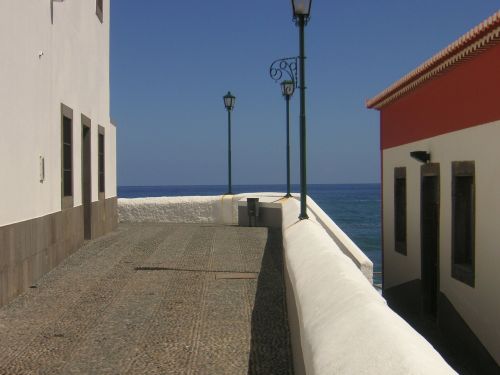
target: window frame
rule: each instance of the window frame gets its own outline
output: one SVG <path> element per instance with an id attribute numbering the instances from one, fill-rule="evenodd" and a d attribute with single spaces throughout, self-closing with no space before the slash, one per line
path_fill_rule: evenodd
<path id="1" fill-rule="evenodd" d="M 74 125 L 73 110 L 69 107 L 61 103 L 61 206 L 62 210 L 74 207 L 74 157 L 73 153 L 74 149 Z M 71 121 L 71 141 L 70 145 L 71 167 L 68 171 L 65 168 L 65 162 L 64 151 L 65 147 L 64 136 L 64 121 L 65 117 Z M 65 195 L 65 172 L 71 171 L 71 195 Z"/>
<path id="2" fill-rule="evenodd" d="M 103 23 L 104 13 L 104 0 L 96 0 L 96 14 L 100 22 Z"/>
<path id="3" fill-rule="evenodd" d="M 106 183 L 106 164 L 105 166 L 106 160 L 106 145 L 105 128 L 99 124 L 98 129 L 97 151 L 98 159 L 98 166 L 97 170 L 98 174 L 98 192 L 99 200 L 105 200 Z M 101 148 L 101 144 L 100 139 L 101 135 L 103 140 L 102 143 L 102 151 Z M 101 169 L 101 154 L 103 159 L 102 164 L 102 172 Z"/>
<path id="4" fill-rule="evenodd" d="M 476 222 L 476 194 L 475 161 L 456 161 L 452 163 L 452 231 L 451 248 L 451 276 L 455 279 L 475 288 L 475 250 L 476 240 L 475 238 L 476 230 L 475 226 Z M 457 202 L 456 198 L 457 192 L 457 183 L 459 177 L 471 177 L 472 181 L 471 185 L 470 220 L 470 254 L 471 260 L 470 264 L 457 263 L 458 251 L 456 246 L 457 238 Z"/>
<path id="5" fill-rule="evenodd" d="M 407 256 L 407 191 L 407 186 L 406 167 L 395 167 L 394 170 L 394 251 L 402 255 Z M 402 197 L 403 201 L 401 203 L 398 199 L 398 181 L 404 181 L 404 197 Z M 404 220 L 402 224 L 398 219 L 398 212 L 399 204 L 403 204 Z M 402 241 L 399 240 L 399 236 L 400 232 L 399 228 L 400 226 L 404 227 L 404 236 L 404 240 Z"/>

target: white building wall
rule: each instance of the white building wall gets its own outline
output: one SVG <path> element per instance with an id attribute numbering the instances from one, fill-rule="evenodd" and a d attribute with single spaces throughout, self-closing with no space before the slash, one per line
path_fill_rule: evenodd
<path id="1" fill-rule="evenodd" d="M 117 159 L 116 136 L 116 127 L 113 123 L 107 128 L 106 137 L 106 149 L 107 153 L 105 156 L 105 197 L 106 199 L 117 196 L 117 176 L 116 171 Z"/>
<path id="2" fill-rule="evenodd" d="M 109 39 L 110 13 L 109 0 L 104 1 L 104 21 L 102 25 L 96 14 L 96 0 L 67 0 L 63 2 L 54 2 L 53 25 L 51 21 L 50 1 L 28 0 L 0 1 L 0 45 L 2 57 L 0 61 L 0 171 L 1 175 L 0 196 L 0 226 L 46 215 L 61 210 L 61 131 L 60 108 L 61 102 L 73 109 L 73 194 L 75 207 L 82 204 L 81 172 L 81 113 L 92 119 L 92 163 L 93 201 L 98 200 L 97 185 L 97 124 L 106 128 L 106 182 L 106 197 L 116 196 L 115 138 L 115 127 L 110 125 L 109 94 Z M 42 184 L 39 180 L 39 156 L 45 157 L 46 179 Z"/>
<path id="3" fill-rule="evenodd" d="M 420 261 L 420 164 L 409 156 L 411 151 L 424 150 L 431 153 L 431 162 L 440 164 L 440 290 L 444 293 L 497 362 L 500 362 L 500 299 L 498 298 L 500 254 L 498 245 L 500 241 L 499 219 L 500 215 L 500 146 L 500 121 L 483 125 L 384 150 L 383 155 L 384 281 L 384 288 L 389 288 L 416 279 L 420 279 L 421 268 Z M 473 288 L 451 277 L 452 195 L 452 161 L 475 161 L 476 207 L 475 270 L 475 287 Z M 407 257 L 394 251 L 394 167 L 406 167 L 407 201 Z"/>

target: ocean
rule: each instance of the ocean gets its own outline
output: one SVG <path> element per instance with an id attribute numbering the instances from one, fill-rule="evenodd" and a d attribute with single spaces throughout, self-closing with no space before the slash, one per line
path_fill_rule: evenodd
<path id="1" fill-rule="evenodd" d="M 381 189 L 380 184 L 309 184 L 308 193 L 314 200 L 358 246 L 372 261 L 374 265 L 374 283 L 381 284 L 381 199 Z M 227 191 L 227 185 L 192 185 L 188 186 L 118 186 L 118 197 L 123 198 L 170 196 L 222 195 Z M 273 192 L 286 191 L 286 185 L 233 185 L 233 193 L 260 192 Z M 299 192 L 299 185 L 292 185 L 292 192 Z"/>

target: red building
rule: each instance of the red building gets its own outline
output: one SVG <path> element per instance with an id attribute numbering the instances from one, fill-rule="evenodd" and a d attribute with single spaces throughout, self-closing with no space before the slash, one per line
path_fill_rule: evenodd
<path id="1" fill-rule="evenodd" d="M 383 211 L 383 247 L 384 295 L 391 306 L 406 317 L 425 317 L 434 320 L 444 334 L 459 341 L 464 350 L 481 362 L 485 373 L 500 370 L 500 248 L 500 13 L 498 12 L 378 95 L 367 101 L 367 107 L 380 110 Z"/>

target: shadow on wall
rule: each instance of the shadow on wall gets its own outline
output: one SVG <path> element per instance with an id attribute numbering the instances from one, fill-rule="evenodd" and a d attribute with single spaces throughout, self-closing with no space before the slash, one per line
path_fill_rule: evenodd
<path id="1" fill-rule="evenodd" d="M 251 322 L 251 343 L 248 374 L 293 374 L 293 363 L 288 322 L 283 272 L 283 251 L 281 229 L 270 229 L 262 260 L 261 269 L 257 282 L 255 302 Z"/>

